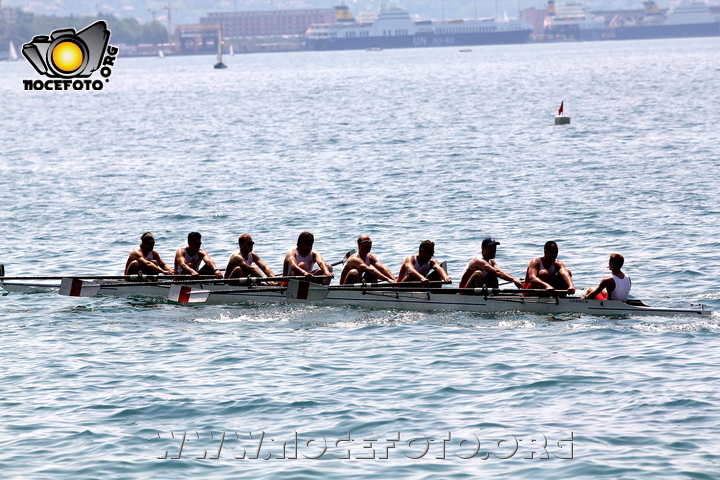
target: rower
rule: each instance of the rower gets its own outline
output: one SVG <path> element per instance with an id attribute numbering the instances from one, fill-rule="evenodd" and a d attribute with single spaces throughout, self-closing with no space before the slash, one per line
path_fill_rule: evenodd
<path id="1" fill-rule="evenodd" d="M 297 240 L 296 248 L 292 248 L 286 252 L 283 267 L 283 276 L 305 276 L 307 280 L 329 285 L 333 276 L 333 270 L 332 266 L 326 263 L 320 253 L 313 249 L 314 241 L 314 236 L 308 232 L 302 232 L 299 236 Z M 314 280 L 315 275 L 325 275 L 329 277 L 320 281 Z M 319 268 L 314 268 L 316 263 Z"/>
<path id="2" fill-rule="evenodd" d="M 146 232 L 141 235 L 141 244 L 136 248 L 131 251 L 127 260 L 124 275 L 135 275 L 139 273 L 150 275 L 154 275 L 163 274 L 172 275 L 173 271 L 160 257 L 158 253 L 154 250 L 155 240 L 152 232 Z"/>
<path id="3" fill-rule="evenodd" d="M 611 275 L 602 279 L 598 287 L 588 289 L 583 298 L 605 300 L 605 299 L 614 300 L 627 301 L 631 287 L 631 281 L 630 277 L 621 271 L 624 261 L 624 257 L 616 252 L 610 255 L 608 268 L 611 270 Z M 603 289 L 607 292 L 603 294 Z"/>
<path id="4" fill-rule="evenodd" d="M 256 277 L 262 277 L 264 275 L 268 277 L 275 277 L 274 273 L 261 259 L 257 253 L 253 252 L 254 244 L 252 237 L 248 234 L 243 234 L 238 237 L 239 250 L 230 256 L 225 272 L 225 279 L 251 276 Z"/>
<path id="5" fill-rule="evenodd" d="M 426 240 L 420 243 L 418 254 L 407 256 L 404 261 L 400 269 L 397 279 L 398 282 L 419 281 L 425 286 L 428 286 L 431 281 L 442 281 L 450 283 L 453 280 L 447 274 L 438 261 L 433 258 L 435 251 L 435 243 L 429 240 Z"/>
<path id="6" fill-rule="evenodd" d="M 567 290 L 568 294 L 576 293 L 572 278 L 572 274 L 566 267 L 563 262 L 557 260 L 559 250 L 556 242 L 552 241 L 547 241 L 544 246 L 544 256 L 533 259 L 529 264 L 522 287 L 524 289 L 543 289 L 552 292 L 555 290 Z"/>
<path id="7" fill-rule="evenodd" d="M 395 282 L 395 277 L 383 264 L 379 262 L 376 256 L 371 254 L 372 245 L 372 241 L 369 236 L 364 235 L 357 238 L 358 251 L 347 260 L 341 274 L 340 281 L 340 285 L 363 282 L 376 283 L 381 281 L 390 282 Z"/>
<path id="8" fill-rule="evenodd" d="M 492 238 L 487 238 L 482 241 L 481 248 L 481 254 L 476 256 L 470 260 L 462 274 L 459 287 L 462 288 L 478 288 L 482 287 L 499 288 L 498 278 L 513 282 L 518 289 L 522 286 L 522 282 L 500 269 L 497 263 L 494 259 L 497 252 L 497 245 L 501 244 Z"/>
<path id="9" fill-rule="evenodd" d="M 188 246 L 177 250 L 175 256 L 175 272 L 180 275 L 186 274 L 191 275 L 214 275 L 217 279 L 222 279 L 223 275 L 208 254 L 199 247 L 202 245 L 201 234 L 197 232 L 192 232 L 188 234 Z M 205 264 L 200 268 L 201 263 Z"/>

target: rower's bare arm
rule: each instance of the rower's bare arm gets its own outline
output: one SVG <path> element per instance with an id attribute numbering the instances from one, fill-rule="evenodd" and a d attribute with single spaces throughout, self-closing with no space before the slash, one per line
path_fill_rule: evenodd
<path id="1" fill-rule="evenodd" d="M 313 277 L 312 272 L 309 272 L 300 267 L 296 260 L 294 250 L 291 250 L 286 253 L 285 263 L 288 267 L 288 275 L 294 275 L 299 274 L 309 278 Z"/>
<path id="2" fill-rule="evenodd" d="M 429 280 L 414 268 L 414 257 L 411 255 L 406 258 L 404 262 L 405 272 L 405 278 L 402 280 L 405 281 L 415 278 L 424 283 L 425 284 L 429 282 Z"/>
<path id="3" fill-rule="evenodd" d="M 328 276 L 332 278 L 334 278 L 334 276 L 328 265 L 325 262 L 321 254 L 318 252 L 313 251 L 313 252 L 315 256 L 315 260 L 323 274 Z"/>
<path id="4" fill-rule="evenodd" d="M 526 281 L 530 282 L 534 286 L 540 285 L 547 290 L 554 290 L 553 286 L 543 281 L 539 278 L 539 262 L 537 259 L 533 259 L 529 265 L 527 273 L 527 277 Z"/>
<path id="5" fill-rule="evenodd" d="M 433 259 L 430 261 L 434 263 L 431 264 L 433 269 L 438 273 L 444 282 L 452 283 L 452 277 L 448 276 L 446 271 L 442 268 L 441 264 L 437 260 Z"/>
<path id="6" fill-rule="evenodd" d="M 387 268 L 380 262 L 375 259 L 374 263 L 372 263 L 375 268 L 379 272 L 385 277 L 386 277 L 386 281 L 391 282 L 395 282 L 396 278 L 395 277 L 389 269 Z"/>
<path id="7" fill-rule="evenodd" d="M 237 254 L 233 253 L 230 257 L 226 266 L 224 277 L 225 279 L 229 278 L 233 271 L 238 265 L 236 259 Z"/>
<path id="8" fill-rule="evenodd" d="M 207 252 L 200 250 L 201 254 L 200 258 L 203 260 L 205 264 L 212 268 L 216 277 L 220 279 L 224 277 L 223 276 L 222 272 L 218 269 L 216 265 Z"/>
<path id="9" fill-rule="evenodd" d="M 612 289 L 609 289 L 611 281 L 614 285 L 613 277 L 607 277 L 602 279 L 600 283 L 597 287 L 588 289 L 588 290 L 583 298 L 591 299 L 595 299 L 603 290 L 608 289 L 608 292 L 615 289 L 613 284 Z"/>
<path id="10" fill-rule="evenodd" d="M 497 277 L 501 278 L 510 282 L 514 283 L 517 288 L 521 288 L 522 286 L 522 282 L 498 267 L 495 267 L 495 272 Z"/>
<path id="11" fill-rule="evenodd" d="M 574 294 L 576 290 L 570 272 L 562 262 L 558 262 L 560 268 L 559 272 L 561 276 L 565 281 L 568 286 L 567 290 L 569 294 Z"/>
<path id="12" fill-rule="evenodd" d="M 270 277 L 274 277 L 275 275 L 273 271 L 261 260 L 259 256 L 253 254 L 254 256 L 255 262 L 263 273 L 265 273 L 266 276 Z"/>
<path id="13" fill-rule="evenodd" d="M 175 258 L 176 264 L 181 268 L 176 273 L 181 275 L 185 274 L 196 275 L 199 273 L 192 269 L 185 261 L 183 249 L 179 249 L 176 253 Z"/>
<path id="14" fill-rule="evenodd" d="M 165 262 L 163 262 L 158 253 L 153 249 L 153 258 L 157 261 L 157 265 L 153 262 L 148 262 L 151 268 L 158 270 L 158 273 L 172 274 L 172 272 Z"/>
<path id="15" fill-rule="evenodd" d="M 167 274 L 172 274 L 171 270 L 167 264 L 162 260 L 158 253 L 154 250 L 153 249 L 153 254 L 154 258 L 156 258 L 158 264 L 163 271 L 163 272 Z"/>

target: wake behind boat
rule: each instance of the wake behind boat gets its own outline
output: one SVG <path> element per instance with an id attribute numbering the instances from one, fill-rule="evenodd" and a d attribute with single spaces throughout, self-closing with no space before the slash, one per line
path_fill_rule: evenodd
<path id="1" fill-rule="evenodd" d="M 172 280 L 149 276 L 115 276 L 94 278 L 87 277 L 64 277 L 60 283 L 58 276 L 53 283 L 48 277 L 35 277 L 43 280 L 26 280 L 22 277 L 0 277 L 0 285 L 7 291 L 24 293 L 57 290 L 63 295 L 74 296 L 153 297 L 171 302 L 219 305 L 250 303 L 273 303 L 288 304 L 307 303 L 331 306 L 353 306 L 382 309 L 397 309 L 417 311 L 464 311 L 487 314 L 513 312 L 552 315 L 566 313 L 605 316 L 649 315 L 654 316 L 705 316 L 713 313 L 702 305 L 685 308 L 662 308 L 649 306 L 638 300 L 630 300 L 626 303 L 616 300 L 592 300 L 569 296 L 551 296 L 536 290 L 512 290 L 477 288 L 426 288 L 416 285 L 388 284 L 357 284 L 346 286 L 325 286 L 289 277 L 287 286 L 268 286 L 257 284 L 267 278 L 249 278 L 220 283 L 215 279 L 193 279 L 188 276 L 180 276 Z M 268 280 L 278 280 L 284 277 L 275 277 Z"/>
<path id="2" fill-rule="evenodd" d="M 311 50 L 346 50 L 357 49 L 376 50 L 394 48 L 404 48 L 442 46 L 461 46 L 526 43 L 533 28 L 531 24 L 522 20 L 514 19 L 498 20 L 491 18 L 469 20 L 427 21 L 413 21 L 406 10 L 395 7 L 382 10 L 376 21 L 367 23 L 358 23 L 346 5 L 335 8 L 337 22 L 330 24 L 313 24 L 306 33 L 306 47 Z"/>

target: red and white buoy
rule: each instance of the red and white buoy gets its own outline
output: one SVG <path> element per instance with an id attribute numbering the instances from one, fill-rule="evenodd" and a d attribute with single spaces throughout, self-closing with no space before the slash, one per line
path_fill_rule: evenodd
<path id="1" fill-rule="evenodd" d="M 559 108 L 558 113 L 555 117 L 555 125 L 561 125 L 570 124 L 570 117 L 566 116 L 563 112 L 564 108 L 564 101 L 561 101 L 561 104 Z"/>

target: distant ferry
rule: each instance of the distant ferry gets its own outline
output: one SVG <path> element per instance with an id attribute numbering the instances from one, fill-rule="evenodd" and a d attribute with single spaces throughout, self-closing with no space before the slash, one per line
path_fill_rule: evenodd
<path id="1" fill-rule="evenodd" d="M 642 22 L 637 24 L 619 23 L 615 25 L 615 39 L 643 39 L 720 36 L 720 16 L 713 15 L 710 10 L 704 3 L 700 2 L 679 5 L 666 16 L 656 5 L 653 0 L 644 2 L 644 18 Z"/>
<path id="2" fill-rule="evenodd" d="M 581 3 L 572 1 L 560 6 L 556 7 L 554 0 L 548 0 L 548 12 L 544 24 L 545 33 L 553 35 L 559 35 L 577 40 L 598 40 L 607 37 L 608 33 L 605 27 L 605 21 L 604 17 L 595 17 L 588 10 L 588 8 Z"/>
<path id="3" fill-rule="evenodd" d="M 497 20 L 490 18 L 471 20 L 425 21 L 414 22 L 406 10 L 395 7 L 383 10 L 374 22 L 360 23 L 356 21 L 347 6 L 339 6 L 335 8 L 337 22 L 330 24 L 313 24 L 306 33 L 306 47 L 311 50 L 337 50 L 403 48 L 442 46 L 464 46 L 494 44 L 516 44 L 526 42 L 533 29 L 531 24 L 522 20 L 513 19 Z"/>

